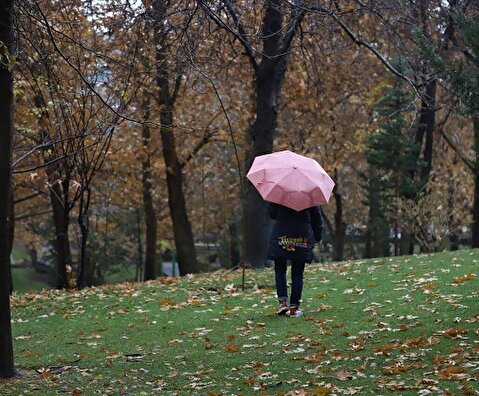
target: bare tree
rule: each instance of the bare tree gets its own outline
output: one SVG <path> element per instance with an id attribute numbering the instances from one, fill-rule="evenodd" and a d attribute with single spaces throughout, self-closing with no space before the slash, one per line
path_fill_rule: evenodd
<path id="1" fill-rule="evenodd" d="M 300 5 L 302 1 L 289 3 L 281 0 L 273 0 L 262 2 L 263 14 L 261 22 L 261 34 L 256 38 L 257 46 L 251 40 L 255 37 L 254 26 L 247 26 L 246 18 L 242 18 L 241 10 L 251 9 L 250 5 L 227 0 L 213 1 L 199 0 L 198 2 L 206 14 L 216 25 L 235 38 L 239 45 L 244 49 L 244 53 L 250 63 L 253 76 L 254 110 L 255 117 L 248 130 L 249 147 L 246 159 L 246 170 L 250 167 L 256 156 L 272 152 L 277 129 L 278 105 L 292 47 L 293 40 L 299 28 L 304 16 L 304 12 Z M 255 267 L 261 267 L 265 265 L 267 242 L 267 219 L 264 201 L 252 185 L 247 184 L 245 191 L 245 225 L 244 229 L 245 247 L 245 264 Z"/>
<path id="2" fill-rule="evenodd" d="M 151 7 L 147 7 L 147 11 L 153 22 L 156 67 L 157 97 L 157 103 L 160 109 L 160 133 L 162 144 L 163 155 L 166 167 L 166 179 L 168 191 L 168 201 L 173 228 L 176 251 L 181 275 L 198 272 L 196 253 L 191 225 L 187 213 L 183 185 L 183 171 L 181 162 L 178 155 L 173 125 L 175 103 L 180 89 L 183 76 L 182 71 L 183 66 L 181 62 L 172 58 L 170 42 L 173 31 L 169 17 L 169 8 L 172 2 L 156 0 L 151 2 Z M 190 12 L 183 11 L 183 30 L 188 25 L 190 18 Z"/>

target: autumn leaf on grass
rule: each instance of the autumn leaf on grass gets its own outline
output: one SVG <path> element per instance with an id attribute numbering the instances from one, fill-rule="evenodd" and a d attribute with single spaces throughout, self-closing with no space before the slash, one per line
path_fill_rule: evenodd
<path id="1" fill-rule="evenodd" d="M 55 376 L 53 372 L 49 369 L 51 368 L 41 368 L 35 371 L 41 375 L 41 376 L 43 379 L 48 380 L 55 381 L 57 380 L 57 376 Z"/>
<path id="2" fill-rule="evenodd" d="M 170 306 L 173 304 L 173 300 L 170 298 L 168 299 L 160 299 L 158 302 L 161 307 Z"/>
<path id="3" fill-rule="evenodd" d="M 453 282 L 457 284 L 461 284 L 465 282 L 466 281 L 473 280 L 477 275 L 473 273 L 469 273 L 463 276 L 453 278 Z"/>
<path id="4" fill-rule="evenodd" d="M 117 358 L 121 356 L 122 355 L 121 352 L 114 351 L 109 353 L 106 356 L 106 358 L 111 359 Z"/>
<path id="5" fill-rule="evenodd" d="M 324 356 L 324 352 L 317 352 L 312 355 L 308 356 L 307 356 L 303 359 L 309 362 L 315 363 L 316 362 Z"/>
<path id="6" fill-rule="evenodd" d="M 338 380 L 343 381 L 347 381 L 353 379 L 353 375 L 350 373 L 346 371 L 338 371 L 336 374 Z"/>
<path id="7" fill-rule="evenodd" d="M 417 368 L 421 368 L 425 366 L 420 363 L 416 362 L 413 363 L 404 365 L 402 365 L 398 364 L 394 366 L 384 366 L 382 372 L 386 375 L 392 375 L 402 373 Z"/>
<path id="8" fill-rule="evenodd" d="M 364 363 L 356 368 L 355 369 L 356 372 L 362 373 L 367 369 L 368 365 L 368 360 L 365 360 Z"/>
<path id="9" fill-rule="evenodd" d="M 463 328 L 451 328 L 443 331 L 439 331 L 438 333 L 447 337 L 448 338 L 456 339 L 457 338 L 465 338 L 461 336 L 467 332 L 467 330 Z"/>
<path id="10" fill-rule="evenodd" d="M 318 386 L 317 388 L 313 389 L 313 391 L 312 395 L 316 396 L 327 395 L 331 393 L 332 392 L 332 388 L 329 384 L 326 386 Z"/>
<path id="11" fill-rule="evenodd" d="M 175 283 L 178 281 L 175 278 L 171 277 L 162 277 L 158 279 L 160 280 L 156 280 L 161 284 L 166 285 L 170 285 Z"/>
<path id="12" fill-rule="evenodd" d="M 406 339 L 402 341 L 401 346 L 404 347 L 417 347 L 421 345 L 425 344 L 426 341 L 424 337 L 420 336 L 422 337 L 416 338 L 406 338 Z"/>
<path id="13" fill-rule="evenodd" d="M 331 387 L 324 386 L 320 386 L 312 390 L 293 390 L 286 393 L 285 392 L 285 396 L 316 396 L 327 395 L 331 393 Z"/>
<path id="14" fill-rule="evenodd" d="M 449 365 L 439 370 L 438 375 L 439 378 L 443 380 L 458 381 L 467 380 L 468 376 L 465 372 L 465 368 L 457 366 Z"/>
<path id="15" fill-rule="evenodd" d="M 388 343 L 390 344 L 375 346 L 374 348 L 378 353 L 384 355 L 382 356 L 386 356 L 390 355 L 391 351 L 397 347 L 397 344 L 393 343 Z"/>
<path id="16" fill-rule="evenodd" d="M 225 346 L 226 351 L 231 352 L 237 352 L 239 351 L 239 347 L 235 344 L 231 342 L 229 344 L 228 342 Z"/>
<path id="17" fill-rule="evenodd" d="M 433 290 L 437 288 L 437 286 L 433 283 L 427 283 L 421 286 L 421 290 L 426 294 L 430 294 Z"/>

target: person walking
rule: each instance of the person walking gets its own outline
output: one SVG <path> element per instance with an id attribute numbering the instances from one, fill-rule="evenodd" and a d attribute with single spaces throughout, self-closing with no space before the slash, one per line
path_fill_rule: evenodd
<path id="1" fill-rule="evenodd" d="M 314 257 L 313 250 L 315 243 L 320 243 L 322 238 L 322 217 L 319 205 L 298 211 L 276 203 L 269 203 L 269 214 L 271 219 L 275 220 L 270 237 L 268 258 L 274 261 L 276 287 L 279 304 L 277 315 L 287 315 L 291 317 L 298 317 L 302 315 L 300 304 L 303 287 L 303 276 L 306 263 L 311 263 Z M 288 293 L 286 277 L 288 260 L 291 261 L 291 294 L 288 304 Z"/>

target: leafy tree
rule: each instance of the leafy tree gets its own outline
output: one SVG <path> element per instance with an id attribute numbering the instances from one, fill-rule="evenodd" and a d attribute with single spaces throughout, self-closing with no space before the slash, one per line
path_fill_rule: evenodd
<path id="1" fill-rule="evenodd" d="M 157 91 L 156 96 L 160 117 L 160 134 L 162 142 L 162 148 L 166 169 L 166 179 L 168 191 L 168 201 L 173 227 L 174 237 L 180 271 L 182 275 L 198 272 L 198 267 L 191 224 L 188 217 L 183 187 L 183 170 L 179 159 L 173 125 L 175 105 L 183 78 L 183 60 L 173 59 L 173 48 L 171 42 L 176 40 L 172 33 L 176 30 L 170 26 L 175 22 L 169 15 L 172 11 L 170 2 L 154 0 L 146 10 L 152 21 L 153 27 L 153 42 L 155 50 Z M 179 13 L 183 18 L 178 29 L 185 30 L 191 19 L 190 10 Z"/>
<path id="2" fill-rule="evenodd" d="M 208 1 L 200 0 L 199 4 L 210 19 L 228 34 L 232 36 L 242 48 L 250 64 L 253 78 L 254 118 L 248 129 L 248 144 L 245 169 L 249 169 L 256 156 L 272 152 L 274 140 L 277 132 L 278 110 L 282 87 L 285 77 L 293 40 L 298 31 L 304 16 L 302 8 L 297 6 L 296 2 L 290 3 L 277 0 L 262 2 L 261 18 L 257 18 L 255 2 Z M 252 185 L 246 184 L 244 237 L 245 241 L 244 263 L 261 268 L 265 263 L 267 243 L 267 219 L 264 202 Z M 262 34 L 256 36 L 251 33 L 258 29 Z"/>
<path id="3" fill-rule="evenodd" d="M 368 172 L 362 174 L 365 184 L 367 205 L 369 209 L 369 215 L 366 238 L 366 257 L 374 257 L 380 255 L 389 256 L 391 220 L 394 211 L 393 202 L 393 197 L 410 197 L 415 195 L 420 187 L 420 183 L 416 182 L 413 177 L 414 173 L 421 168 L 422 163 L 418 161 L 419 145 L 405 134 L 408 125 L 404 114 L 410 102 L 411 97 L 397 86 L 384 88 L 384 96 L 375 106 L 376 110 L 380 116 L 386 117 L 386 121 L 377 132 L 368 137 L 366 143 L 367 148 L 366 158 L 369 168 Z"/>
<path id="4" fill-rule="evenodd" d="M 474 15 L 478 10 L 477 4 L 468 6 L 468 2 L 454 1 L 448 13 L 450 19 L 447 31 L 447 45 L 443 45 L 438 50 L 431 38 L 417 32 L 418 44 L 424 59 L 446 85 L 451 99 L 455 98 L 459 100 L 459 104 L 456 110 L 461 115 L 472 119 L 474 141 L 473 145 L 474 159 L 470 159 L 459 151 L 453 142 L 445 134 L 441 134 L 455 150 L 474 175 L 474 200 L 472 212 L 473 217 L 472 232 L 472 247 L 479 247 L 479 77 L 479 22 Z M 450 103 L 456 103 L 452 99 Z"/>

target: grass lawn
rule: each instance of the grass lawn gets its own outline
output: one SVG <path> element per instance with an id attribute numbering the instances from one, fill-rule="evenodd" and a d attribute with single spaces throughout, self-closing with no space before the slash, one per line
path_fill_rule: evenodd
<path id="1" fill-rule="evenodd" d="M 272 269 L 247 271 L 247 290 L 243 293 L 239 288 L 241 273 L 218 273 L 137 284 L 130 283 L 75 292 L 48 291 L 41 294 L 28 294 L 15 296 L 12 303 L 16 365 L 25 373 L 22 378 L 0 383 L 0 394 L 145 395 L 326 395 L 364 395 L 468 395 L 479 394 L 479 280 L 479 252 L 466 250 L 459 252 L 314 265 L 307 266 L 302 307 L 306 314 L 299 318 L 277 317 Z"/>
<path id="2" fill-rule="evenodd" d="M 49 289 L 50 287 L 46 282 L 46 276 L 41 276 L 43 275 L 37 273 L 34 268 L 30 267 L 12 267 L 12 273 L 14 289 L 16 293 L 39 292 L 44 289 Z"/>

